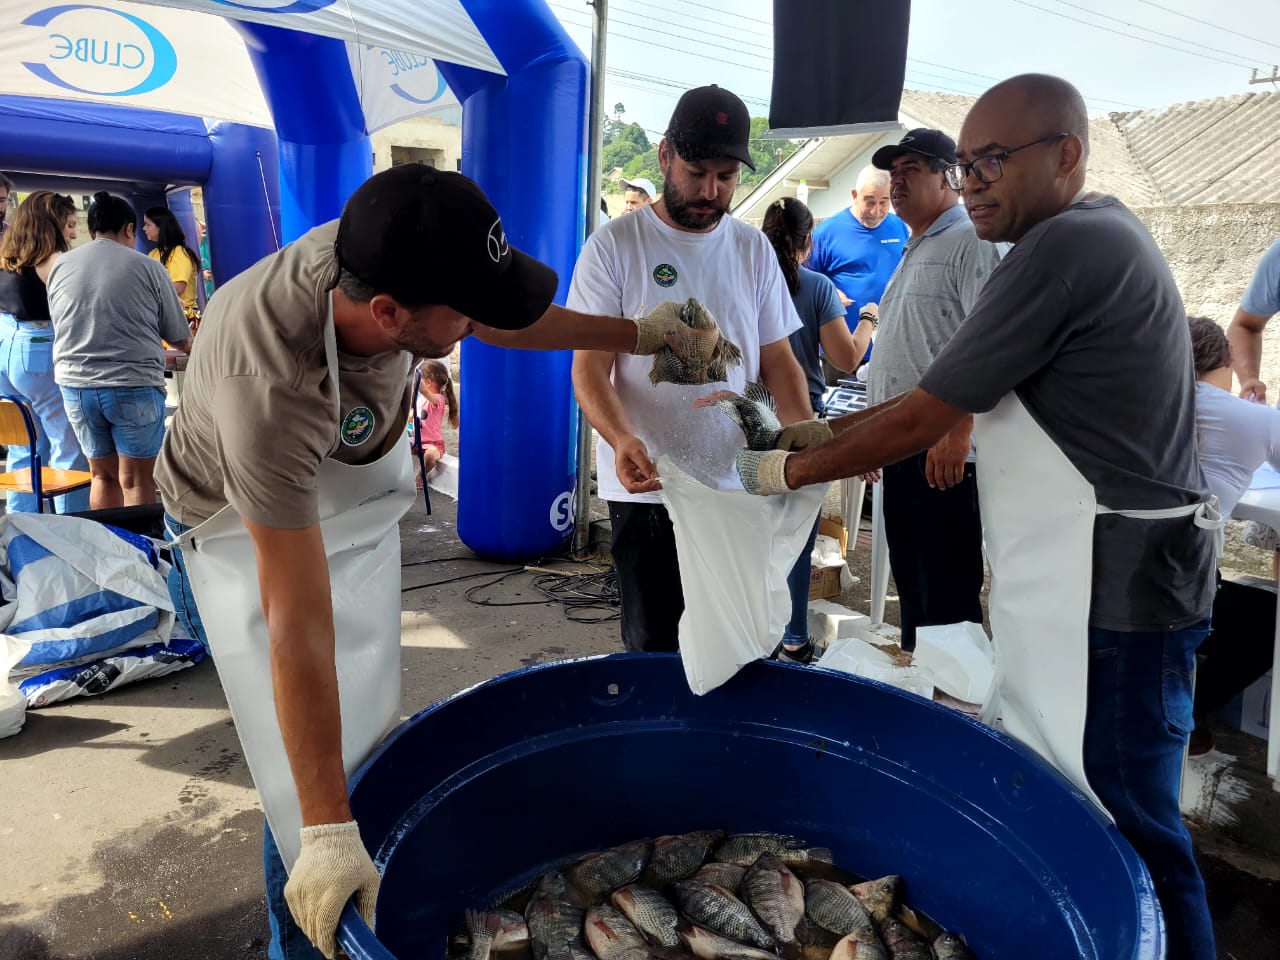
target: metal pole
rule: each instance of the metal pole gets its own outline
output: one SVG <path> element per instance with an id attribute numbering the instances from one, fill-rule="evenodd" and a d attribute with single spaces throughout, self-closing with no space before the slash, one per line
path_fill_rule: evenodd
<path id="1" fill-rule="evenodd" d="M 592 33 L 591 86 L 589 113 L 588 180 L 585 234 L 589 236 L 597 220 L 601 200 L 600 177 L 602 145 L 603 108 L 608 6 L 607 0 L 589 0 L 595 14 Z M 573 551 L 578 554 L 588 548 L 590 533 L 590 466 L 593 447 L 591 425 L 579 409 L 577 444 L 578 475 L 575 493 L 575 525 L 572 543 Z M 612 469 L 612 464 L 606 464 L 605 469 Z"/>

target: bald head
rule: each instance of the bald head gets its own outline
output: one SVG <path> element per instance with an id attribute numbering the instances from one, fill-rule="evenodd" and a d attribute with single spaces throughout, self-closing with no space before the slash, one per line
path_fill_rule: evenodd
<path id="1" fill-rule="evenodd" d="M 1058 132 L 1072 134 L 1081 141 L 1083 156 L 1087 157 L 1089 129 L 1087 111 L 1083 97 L 1070 82 L 1052 75 L 1030 73 L 1012 77 L 990 88 L 975 104 L 975 109 L 989 98 L 1007 108 L 1013 109 L 1029 124 L 1028 131 L 1034 127 L 1037 132 Z"/>
<path id="2" fill-rule="evenodd" d="M 1083 99 L 1072 85 L 1057 77 L 1039 74 L 1024 74 L 999 83 L 979 97 L 963 122 L 956 152 L 965 176 L 961 192 L 975 230 L 983 240 L 1017 242 L 1035 225 L 1064 211 L 1084 187 L 1088 146 L 1088 121 Z"/>

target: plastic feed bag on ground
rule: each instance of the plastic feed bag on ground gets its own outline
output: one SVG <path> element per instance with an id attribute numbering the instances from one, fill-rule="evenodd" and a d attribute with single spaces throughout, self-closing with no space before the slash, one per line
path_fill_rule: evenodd
<path id="1" fill-rule="evenodd" d="M 955 624 L 917 627 L 917 643 L 912 662 L 931 677 L 936 686 L 949 695 L 967 703 L 983 704 L 989 695 L 995 672 L 994 652 L 981 624 L 966 621 Z"/>
<path id="2" fill-rule="evenodd" d="M 662 482 L 661 496 L 673 522 L 685 607 L 679 626 L 680 649 L 690 689 L 701 695 L 718 687 L 749 662 L 769 655 L 779 643 L 791 610 L 786 578 L 803 549 L 825 497 L 826 486 L 818 485 L 780 496 L 760 497 L 736 490 L 715 490 L 693 479 L 664 457 L 657 463 Z"/>

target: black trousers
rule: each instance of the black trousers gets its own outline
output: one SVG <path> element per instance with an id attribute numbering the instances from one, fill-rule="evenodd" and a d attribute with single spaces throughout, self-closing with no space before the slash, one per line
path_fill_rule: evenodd
<path id="1" fill-rule="evenodd" d="M 962 482 L 944 491 L 929 487 L 925 473 L 926 454 L 921 453 L 883 469 L 883 517 L 891 569 L 899 596 L 903 650 L 914 650 L 917 627 L 982 620 L 980 594 L 984 577 L 981 524 L 974 464 L 966 464 Z"/>
<path id="2" fill-rule="evenodd" d="M 1273 661 L 1276 597 L 1270 589 L 1220 579 L 1213 607 L 1211 632 L 1198 651 L 1201 658 L 1195 678 L 1194 711 L 1198 720 L 1207 714 L 1224 706 L 1237 694 L 1267 672 Z"/>
<path id="3" fill-rule="evenodd" d="M 684 603 L 673 528 L 666 508 L 660 504 L 608 501 L 612 529 L 611 551 L 615 566 L 621 602 L 621 636 L 626 649 L 633 652 L 678 652 L 678 624 L 684 608 Z"/>

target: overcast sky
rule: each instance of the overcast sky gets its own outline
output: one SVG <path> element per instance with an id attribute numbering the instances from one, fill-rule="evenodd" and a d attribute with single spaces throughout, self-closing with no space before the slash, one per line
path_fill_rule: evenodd
<path id="1" fill-rule="evenodd" d="M 1267 76 L 1280 61 L 1280 0 L 913 0 L 906 87 L 976 95 L 996 80 L 1030 70 L 1059 74 L 1076 84 L 1087 97 L 1091 113 L 1160 107 L 1187 100 L 1277 89 L 1271 84 L 1249 85 L 1252 67 Z M 657 139 L 682 89 L 715 81 L 741 95 L 754 115 L 767 115 L 772 63 L 772 0 L 610 0 L 605 109 L 621 101 L 629 119 L 640 123 Z M 549 6 L 589 57 L 592 10 L 581 0 L 549 0 Z M 875 38 L 864 36 L 850 44 L 850 55 Z"/>

